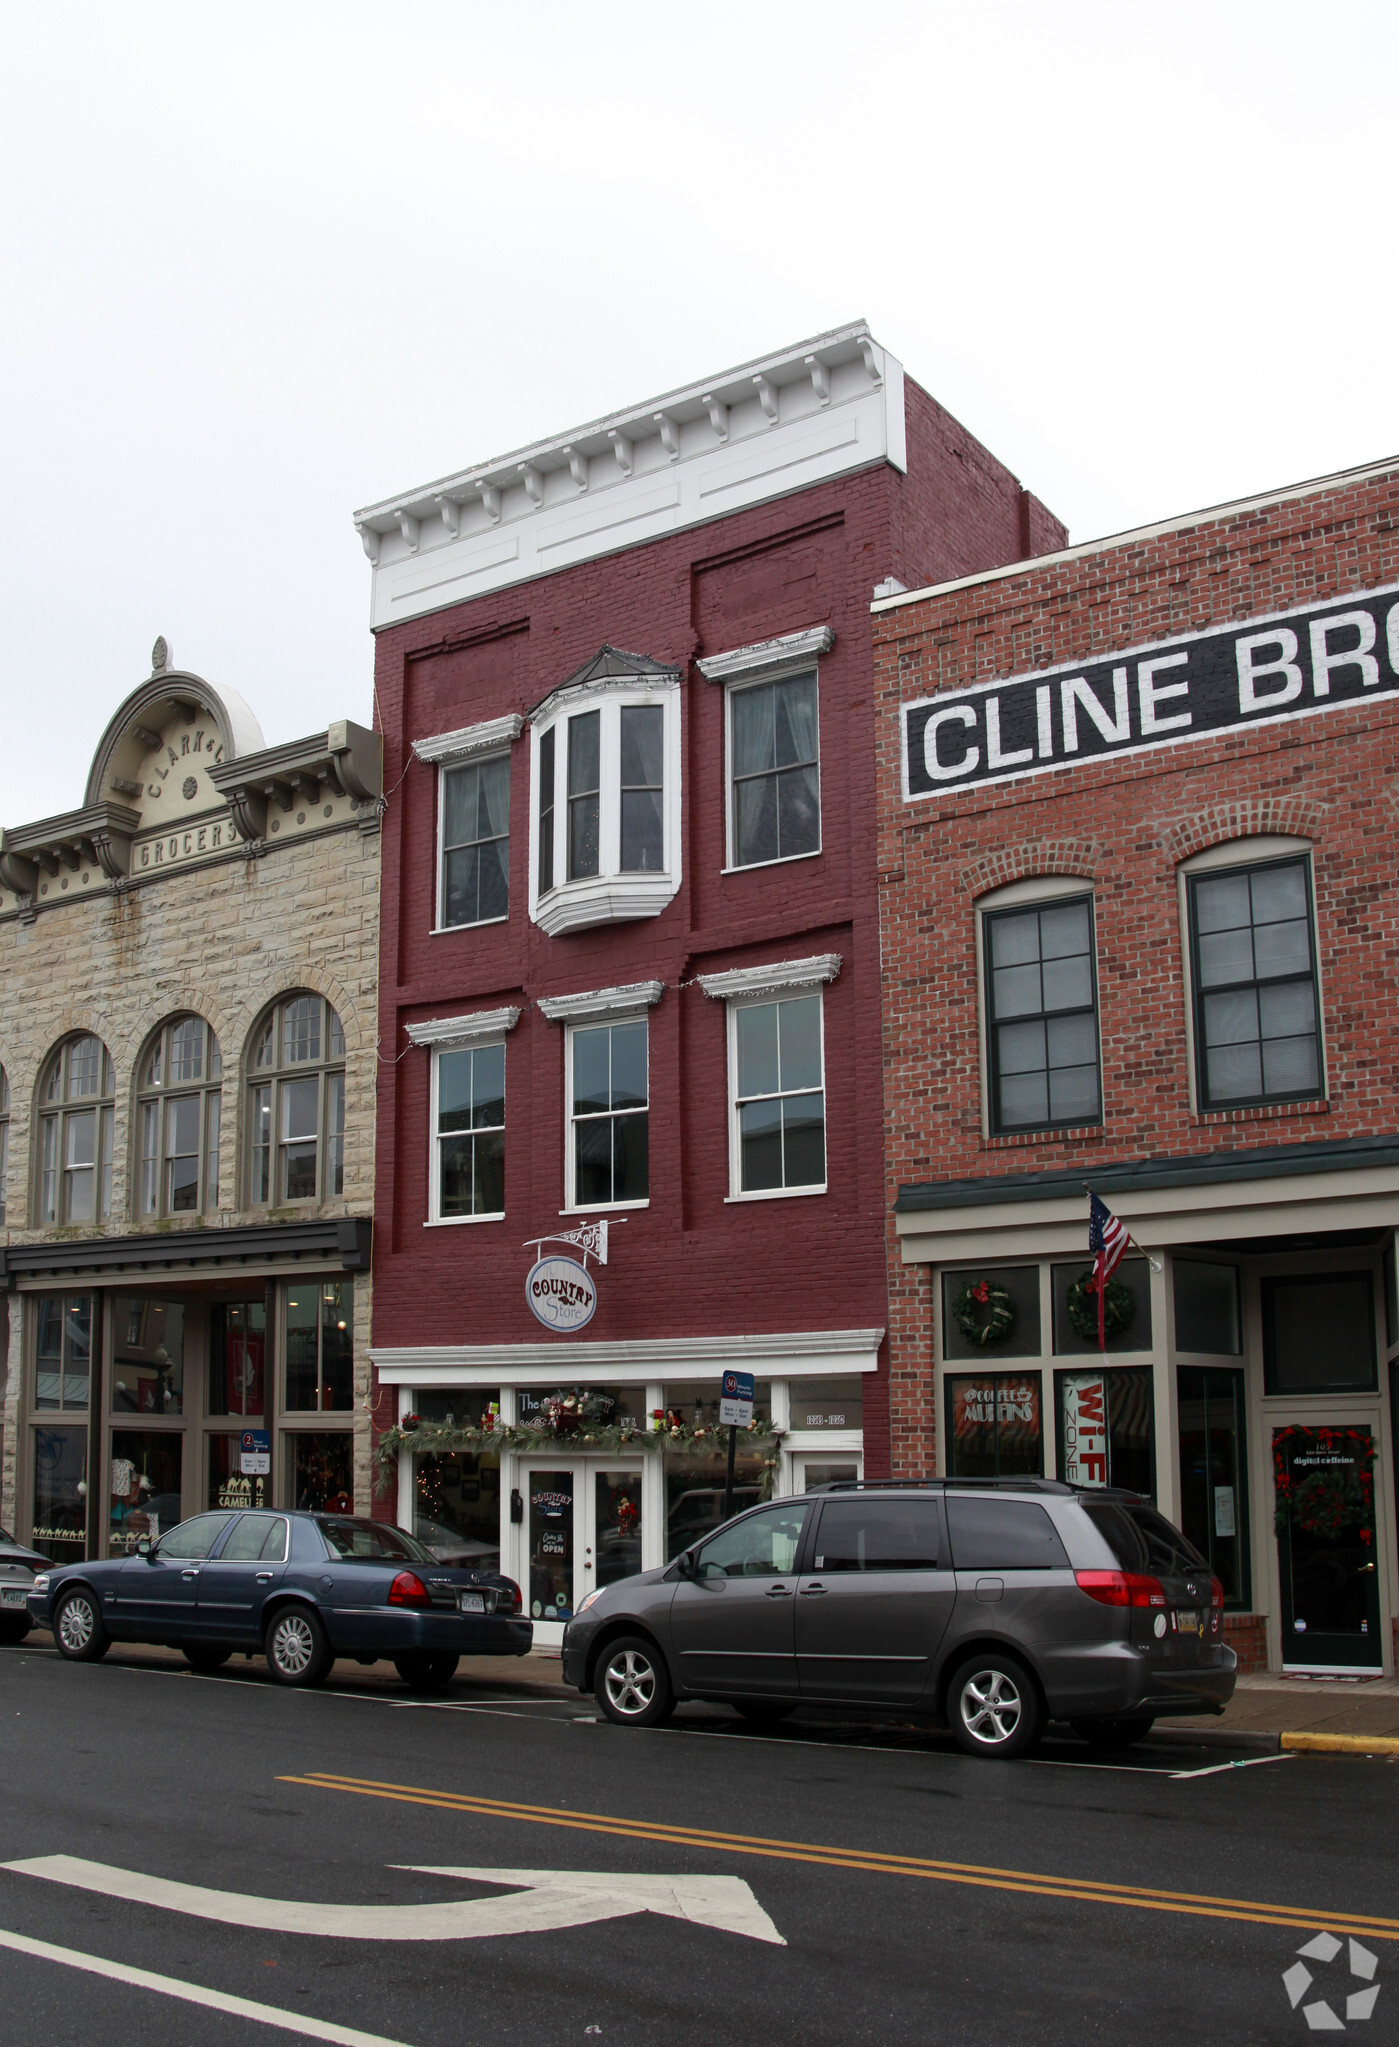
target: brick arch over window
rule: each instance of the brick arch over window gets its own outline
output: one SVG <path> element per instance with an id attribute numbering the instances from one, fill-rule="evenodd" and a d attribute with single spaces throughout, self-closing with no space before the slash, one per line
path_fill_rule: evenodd
<path id="1" fill-rule="evenodd" d="M 1020 880 L 1049 876 L 1094 879 L 1103 852 L 1099 843 L 1089 839 L 1062 838 L 1020 842 L 983 855 L 961 870 L 960 880 L 973 900 Z"/>
<path id="2" fill-rule="evenodd" d="M 1291 837 L 1314 841 L 1321 835 L 1327 807 L 1305 797 L 1282 795 L 1225 802 L 1161 829 L 1160 843 L 1173 865 L 1229 840 L 1263 836 Z"/>

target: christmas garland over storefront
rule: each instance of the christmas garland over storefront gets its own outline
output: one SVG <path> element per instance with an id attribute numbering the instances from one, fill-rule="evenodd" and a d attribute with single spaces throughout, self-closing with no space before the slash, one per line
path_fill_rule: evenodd
<path id="1" fill-rule="evenodd" d="M 1334 1541 L 1347 1522 L 1369 1521 L 1373 1511 L 1373 1472 L 1376 1451 L 1369 1432 L 1362 1429 L 1311 1428 L 1294 1426 L 1274 1434 L 1275 1531 L 1285 1533 L 1290 1523 L 1310 1534 Z M 1292 1439 L 1303 1440 L 1325 1457 L 1341 1452 L 1345 1461 L 1308 1471 L 1299 1479 L 1286 1460 L 1285 1445 Z M 1374 1537 L 1368 1525 L 1358 1531 L 1361 1544 L 1370 1545 Z"/>

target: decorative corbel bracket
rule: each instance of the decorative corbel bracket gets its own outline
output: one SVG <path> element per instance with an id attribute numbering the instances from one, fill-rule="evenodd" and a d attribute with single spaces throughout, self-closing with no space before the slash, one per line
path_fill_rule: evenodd
<path id="1" fill-rule="evenodd" d="M 571 446 L 564 451 L 568 457 L 571 476 L 580 494 L 585 493 L 589 486 L 588 458 L 583 452 Z"/>
<path id="2" fill-rule="evenodd" d="M 633 472 L 634 456 L 633 444 L 629 438 L 616 429 L 611 429 L 608 434 L 618 466 L 623 476 L 630 477 Z"/>
<path id="3" fill-rule="evenodd" d="M 653 415 L 665 451 L 671 463 L 677 461 L 682 453 L 678 425 L 665 412 L 658 412 Z"/>
<path id="4" fill-rule="evenodd" d="M 865 368 L 875 388 L 882 387 L 883 377 L 878 365 L 872 340 L 868 336 L 860 338 L 858 344 L 861 350 Z"/>
<path id="5" fill-rule="evenodd" d="M 813 389 L 820 404 L 824 408 L 831 403 L 831 387 L 828 367 L 814 354 L 804 358 L 805 365 L 809 369 Z"/>
<path id="6" fill-rule="evenodd" d="M 544 501 L 544 481 L 541 473 L 531 462 L 517 465 L 527 496 L 536 508 L 542 508 Z"/>
<path id="7" fill-rule="evenodd" d="M 435 500 L 441 518 L 449 537 L 456 538 L 460 533 L 462 510 L 461 504 L 457 500 L 440 493 Z"/>
<path id="8" fill-rule="evenodd" d="M 382 536 L 377 530 L 365 524 L 358 527 L 363 550 L 371 565 L 377 566 L 380 558 Z"/>
<path id="9" fill-rule="evenodd" d="M 492 525 L 497 525 L 501 522 L 503 508 L 501 492 L 496 486 L 484 482 L 480 487 L 480 498 L 488 519 Z"/>
<path id="10" fill-rule="evenodd" d="M 717 439 L 722 443 L 727 443 L 729 436 L 729 408 L 724 402 L 712 395 L 705 395 L 702 400 L 708 412 L 711 427 Z"/>
<path id="11" fill-rule="evenodd" d="M 752 380 L 762 409 L 771 426 L 780 424 L 780 411 L 777 391 L 766 376 L 758 373 Z"/>
<path id="12" fill-rule="evenodd" d="M 420 521 L 417 516 L 406 512 L 400 514 L 398 524 L 411 554 L 418 551 L 420 536 Z"/>

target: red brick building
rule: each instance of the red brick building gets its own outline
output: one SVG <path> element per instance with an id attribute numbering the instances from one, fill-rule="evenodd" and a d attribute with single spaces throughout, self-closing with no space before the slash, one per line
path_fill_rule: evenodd
<path id="1" fill-rule="evenodd" d="M 1391 1375 L 1399 1355 L 1394 1236 L 1399 1220 L 1399 911 L 1392 852 L 1399 764 L 1399 464 L 1391 462 L 875 603 L 889 1217 L 892 1445 L 896 1471 L 1026 1472 L 1143 1487 L 1211 1557 L 1245 1656 L 1303 1670 L 1392 1668 L 1391 1623 L 1398 1609 Z M 1083 1282 L 1090 1184 L 1136 1238 L 1109 1297 L 1106 1360 Z"/>
<path id="2" fill-rule="evenodd" d="M 460 1552 L 502 1551 L 548 1641 L 588 1587 L 662 1558 L 718 1517 L 724 1489 L 715 1428 L 722 1371 L 752 1371 L 760 1426 L 741 1446 L 738 1499 L 829 1474 L 888 1469 L 888 1428 L 871 591 L 981 570 L 1063 542 L 1063 529 L 857 325 L 368 509 L 357 520 L 373 566 L 377 705 L 386 747 L 374 1339 L 379 1426 L 414 1415 L 420 1426 L 387 1438 L 399 1485 L 383 1504 Z"/>

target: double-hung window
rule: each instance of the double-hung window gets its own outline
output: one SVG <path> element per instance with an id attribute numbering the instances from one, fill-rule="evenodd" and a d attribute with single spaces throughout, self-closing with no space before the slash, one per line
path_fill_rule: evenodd
<path id="1" fill-rule="evenodd" d="M 439 929 L 458 928 L 500 920 L 508 916 L 509 869 L 510 754 L 506 753 L 442 770 L 441 782 L 441 881 Z"/>
<path id="2" fill-rule="evenodd" d="M 143 1216 L 169 1216 L 218 1208 L 221 1101 L 221 1054 L 217 1036 L 201 1018 L 186 1015 L 162 1025 L 140 1066 L 138 1211 Z"/>
<path id="3" fill-rule="evenodd" d="M 249 1101 L 250 1204 L 255 1206 L 320 1201 L 341 1196 L 344 1190 L 345 1094 L 345 1043 L 341 1022 L 333 1007 L 317 995 L 297 994 L 277 1004 L 255 1035 Z"/>
<path id="4" fill-rule="evenodd" d="M 819 1190 L 826 1185 L 825 1109 L 822 996 L 815 992 L 775 1000 L 733 1003 L 730 1012 L 731 1044 L 730 1069 L 734 1079 L 733 1148 L 737 1158 L 736 1193 L 743 1195 Z"/>
<path id="5" fill-rule="evenodd" d="M 567 1204 L 570 1208 L 590 1208 L 646 1202 L 649 1192 L 648 1024 L 645 1016 L 622 1021 L 573 1026 L 568 1040 L 569 1136 Z"/>
<path id="6" fill-rule="evenodd" d="M 1322 1091 L 1319 1006 L 1308 859 L 1303 856 L 1244 867 L 1192 873 L 1187 876 L 1199 1101 L 1203 1109 L 1312 1098 Z"/>
<path id="7" fill-rule="evenodd" d="M 734 868 L 766 864 L 820 852 L 821 838 L 817 677 L 814 671 L 733 688 L 729 693 L 731 779 L 730 816 L 730 863 Z"/>
<path id="8" fill-rule="evenodd" d="M 503 1216 L 505 1204 L 505 1045 L 500 1043 L 441 1049 L 434 1054 L 434 1138 L 433 1221 L 454 1221 Z"/>
<path id="9" fill-rule="evenodd" d="M 1001 1133 L 1095 1123 L 1102 1117 L 1092 901 L 1083 897 L 985 912 L 982 930 L 987 989 L 988 1053 L 992 1132 Z"/>
<path id="10" fill-rule="evenodd" d="M 51 1055 L 40 1086 L 39 1177 L 39 1221 L 43 1223 L 88 1223 L 111 1218 L 115 1080 L 112 1063 L 104 1045 L 96 1036 L 86 1035 L 69 1040 Z"/>

